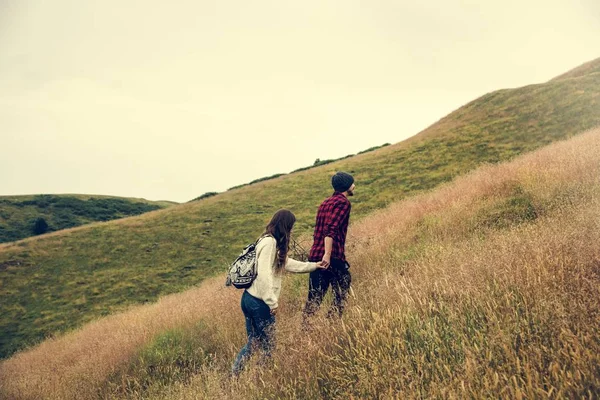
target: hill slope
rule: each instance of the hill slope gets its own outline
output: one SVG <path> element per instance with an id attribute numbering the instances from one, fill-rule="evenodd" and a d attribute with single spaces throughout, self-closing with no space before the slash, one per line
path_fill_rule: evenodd
<path id="1" fill-rule="evenodd" d="M 588 62 L 572 70 L 553 79 L 553 81 L 563 80 L 573 78 L 575 78 L 596 73 L 600 73 L 600 58 L 593 60 Z"/>
<path id="2" fill-rule="evenodd" d="M 245 340 L 244 318 L 239 308 L 240 291 L 223 287 L 223 276 L 205 281 L 199 288 L 164 297 L 158 302 L 104 318 L 67 335 L 47 341 L 0 364 L 0 397 L 20 399 L 84 399 L 107 398 L 185 399 L 310 398 L 593 398 L 600 390 L 600 306 L 600 128 L 503 164 L 483 167 L 436 190 L 398 202 L 351 225 L 347 254 L 351 256 L 354 292 L 341 322 L 314 318 L 311 331 L 300 330 L 302 306 L 307 292 L 306 276 L 285 276 L 277 324 L 277 349 L 268 368 L 254 360 L 239 380 L 228 379 L 231 362 Z"/>
<path id="3" fill-rule="evenodd" d="M 502 161 L 560 139 L 569 137 L 600 124 L 600 74 L 593 73 L 567 80 L 560 80 L 487 94 L 452 113 L 410 140 L 324 166 L 262 182 L 195 202 L 140 216 L 68 231 L 0 247 L 0 299 L 3 309 L 0 319 L 0 355 L 4 357 L 51 334 L 78 326 L 83 323 L 133 304 L 155 300 L 158 296 L 183 290 L 222 270 L 242 246 L 256 237 L 276 209 L 285 207 L 294 211 L 298 217 L 297 233 L 310 232 L 317 206 L 330 193 L 329 178 L 335 170 L 347 170 L 355 175 L 358 193 L 352 200 L 354 221 L 399 199 L 434 187 L 485 163 Z"/>
<path id="4" fill-rule="evenodd" d="M 75 195 L 31 195 L 27 196 L 0 196 L 0 243 L 14 241 L 44 233 L 57 231 L 99 221 L 107 221 L 140 214 L 174 205 L 172 202 L 154 202 L 141 199 L 132 199 L 107 196 Z M 45 225 L 38 225 L 36 230 L 36 223 L 39 219 L 43 219 Z"/>

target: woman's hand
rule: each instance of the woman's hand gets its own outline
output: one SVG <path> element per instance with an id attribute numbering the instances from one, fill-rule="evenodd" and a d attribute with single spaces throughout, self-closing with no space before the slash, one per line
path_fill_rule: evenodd
<path id="1" fill-rule="evenodd" d="M 276 309 L 271 309 L 270 312 L 271 315 L 274 316 L 277 314 L 278 308 L 274 308 Z"/>

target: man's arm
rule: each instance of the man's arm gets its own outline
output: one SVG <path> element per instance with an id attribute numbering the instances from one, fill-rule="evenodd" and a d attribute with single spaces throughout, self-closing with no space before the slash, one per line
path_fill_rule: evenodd
<path id="1" fill-rule="evenodd" d="M 333 247 L 333 240 L 334 233 L 338 230 L 341 223 L 347 216 L 350 211 L 349 203 L 337 203 L 330 211 L 327 216 L 325 223 L 326 228 L 324 242 L 325 252 L 322 261 L 324 265 L 329 266 Z"/>
<path id="2" fill-rule="evenodd" d="M 333 238 L 329 236 L 324 237 L 324 242 L 325 252 L 322 260 L 323 266 L 329 267 L 330 265 L 332 251 L 333 245 Z"/>

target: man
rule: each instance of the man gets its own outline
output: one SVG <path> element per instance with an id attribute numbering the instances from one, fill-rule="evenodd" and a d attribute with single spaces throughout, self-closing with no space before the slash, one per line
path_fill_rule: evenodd
<path id="1" fill-rule="evenodd" d="M 337 172 L 332 178 L 332 185 L 334 189 L 333 195 L 322 202 L 317 213 L 313 244 L 309 256 L 309 261 L 316 262 L 321 262 L 323 266 L 329 268 L 314 271 L 310 273 L 308 298 L 304 312 L 305 317 L 312 315 L 318 310 L 329 287 L 331 284 L 334 297 L 332 306 L 328 313 L 328 317 L 336 316 L 341 317 L 350 287 L 351 276 L 345 254 L 345 243 L 351 208 L 351 204 L 347 197 L 353 196 L 355 187 L 354 179 L 350 174 L 343 172 Z"/>

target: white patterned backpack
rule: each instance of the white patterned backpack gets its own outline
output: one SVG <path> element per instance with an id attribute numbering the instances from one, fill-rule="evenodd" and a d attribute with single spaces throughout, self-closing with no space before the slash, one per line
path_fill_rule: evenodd
<path id="1" fill-rule="evenodd" d="M 246 246 L 241 253 L 231 265 L 228 272 L 225 285 L 228 286 L 233 286 L 239 289 L 245 289 L 250 287 L 257 275 L 257 254 L 256 249 L 258 242 L 265 236 L 262 236 L 255 242 Z"/>

